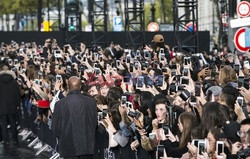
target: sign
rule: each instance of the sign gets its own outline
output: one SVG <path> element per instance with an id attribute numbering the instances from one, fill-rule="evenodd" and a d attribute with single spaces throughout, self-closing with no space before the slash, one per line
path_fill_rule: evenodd
<path id="1" fill-rule="evenodd" d="M 239 27 L 250 26 L 250 17 L 245 18 L 233 19 L 230 21 L 231 28 L 235 28 Z"/>
<path id="2" fill-rule="evenodd" d="M 242 52 L 246 52 L 249 48 L 250 50 L 250 47 L 246 47 L 246 40 L 245 42 L 246 38 L 246 33 L 245 35 L 246 28 L 243 27 L 243 28 L 238 29 L 236 33 L 235 32 L 234 41 L 235 47 L 240 51 Z"/>
<path id="3" fill-rule="evenodd" d="M 241 17 L 246 17 L 250 15 L 250 3 L 246 1 L 244 1 L 240 2 L 237 6 L 237 14 Z"/>
<path id="4" fill-rule="evenodd" d="M 43 21 L 42 26 L 41 32 L 42 31 L 47 32 L 52 31 L 51 27 L 51 23 L 48 21 Z"/>
<path id="5" fill-rule="evenodd" d="M 115 16 L 113 19 L 113 31 L 120 32 L 123 30 L 122 21 L 121 16 Z"/>
<path id="6" fill-rule="evenodd" d="M 250 48 L 250 28 L 247 28 L 245 32 L 245 43 L 247 48 Z"/>
<path id="7" fill-rule="evenodd" d="M 197 28 L 195 24 L 193 26 L 193 22 L 190 22 L 186 24 L 185 29 L 187 31 L 193 33 L 191 32 L 196 32 L 197 30 Z"/>
<path id="8" fill-rule="evenodd" d="M 154 22 L 152 22 L 148 24 L 147 30 L 150 32 L 158 32 L 160 28 L 158 23 Z"/>
<path id="9" fill-rule="evenodd" d="M 173 24 L 162 24 L 164 23 L 160 24 L 160 31 L 174 31 Z"/>

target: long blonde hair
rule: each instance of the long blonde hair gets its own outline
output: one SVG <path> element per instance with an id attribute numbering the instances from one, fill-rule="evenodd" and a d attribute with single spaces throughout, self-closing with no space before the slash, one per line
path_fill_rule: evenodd
<path id="1" fill-rule="evenodd" d="M 237 76 L 235 71 L 231 66 L 227 65 L 225 66 L 220 70 L 219 75 L 219 81 L 221 84 L 223 86 L 230 82 L 236 82 L 237 80 Z"/>

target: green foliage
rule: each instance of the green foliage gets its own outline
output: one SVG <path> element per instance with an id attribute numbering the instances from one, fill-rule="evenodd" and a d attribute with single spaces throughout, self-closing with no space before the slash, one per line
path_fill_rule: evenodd
<path id="1" fill-rule="evenodd" d="M 163 17 L 163 15 L 162 10 L 163 12 L 162 6 L 163 6 L 161 1 L 163 0 L 156 0 L 156 14 L 155 12 L 156 16 L 155 16 L 157 21 L 157 19 L 160 19 L 160 22 L 163 23 L 164 21 L 163 19 L 165 18 L 167 23 L 172 23 L 173 21 L 173 11 L 172 7 L 173 3 L 172 0 L 164 0 L 165 8 L 164 12 L 165 12 L 166 17 Z"/>

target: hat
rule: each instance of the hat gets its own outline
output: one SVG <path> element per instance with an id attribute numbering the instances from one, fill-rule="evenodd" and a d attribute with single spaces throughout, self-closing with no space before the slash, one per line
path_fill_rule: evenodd
<path id="1" fill-rule="evenodd" d="M 164 37 L 160 34 L 156 34 L 158 35 L 155 35 L 152 41 L 153 42 L 157 43 L 162 42 L 164 42 Z"/>
<path id="2" fill-rule="evenodd" d="M 210 89 L 211 92 L 212 90 L 212 94 L 213 92 L 214 96 L 218 96 L 222 91 L 222 88 L 218 86 L 211 86 L 211 87 L 207 89 L 206 94 L 207 96 Z"/>
<path id="3" fill-rule="evenodd" d="M 235 56 L 231 53 L 228 53 L 226 56 L 226 58 L 233 57 Z"/>
<path id="4" fill-rule="evenodd" d="M 232 122 L 224 126 L 223 131 L 222 133 L 218 134 L 218 137 L 221 138 L 226 138 L 230 140 L 231 142 L 236 143 L 234 142 L 240 141 L 240 139 L 238 135 L 237 137 L 237 132 L 240 128 L 240 124 L 236 122 Z"/>

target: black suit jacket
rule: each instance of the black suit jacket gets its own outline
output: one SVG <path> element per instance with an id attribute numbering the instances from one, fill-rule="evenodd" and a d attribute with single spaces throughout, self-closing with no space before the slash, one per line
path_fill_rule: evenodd
<path id="1" fill-rule="evenodd" d="M 67 97 L 60 100 L 55 104 L 55 108 L 54 113 L 52 119 L 52 128 L 55 134 L 58 139 L 58 146 L 61 157 L 68 157 L 84 155 L 89 155 L 94 154 L 95 137 L 95 133 L 97 125 L 97 107 L 94 99 L 84 96 L 78 91 L 71 91 L 67 96 Z"/>

